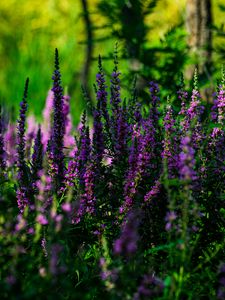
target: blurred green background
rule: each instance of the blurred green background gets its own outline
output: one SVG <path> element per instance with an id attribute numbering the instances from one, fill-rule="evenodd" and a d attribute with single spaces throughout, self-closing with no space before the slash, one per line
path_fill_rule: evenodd
<path id="1" fill-rule="evenodd" d="M 9 0 L 0 2 L 0 101 L 10 107 L 14 106 L 17 110 L 23 92 L 23 88 L 26 77 L 30 77 L 29 98 L 29 111 L 40 118 L 48 91 L 51 87 L 51 78 L 54 64 L 54 48 L 59 48 L 63 87 L 71 96 L 71 103 L 73 115 L 76 123 L 84 106 L 84 102 L 80 86 L 84 85 L 92 99 L 94 94 L 93 86 L 98 63 L 97 58 L 100 53 L 103 58 L 103 65 L 107 74 L 111 73 L 113 66 L 113 56 L 114 46 L 117 41 L 118 46 L 123 84 L 123 96 L 127 96 L 133 78 L 135 74 L 139 75 L 137 82 L 141 97 L 145 98 L 143 91 L 149 80 L 156 79 L 163 87 L 163 95 L 172 94 L 176 87 L 181 72 L 198 63 L 196 53 L 191 52 L 187 30 L 187 10 L 188 0 L 160 0 L 156 1 L 126 0 L 114 0 L 110 1 L 98 0 L 48 0 L 44 1 L 36 0 Z M 213 38 L 210 50 L 212 54 L 211 67 L 202 78 L 202 85 L 207 87 L 216 82 L 224 58 L 225 42 L 225 35 L 223 27 L 225 6 L 222 1 L 212 0 L 210 30 Z"/>

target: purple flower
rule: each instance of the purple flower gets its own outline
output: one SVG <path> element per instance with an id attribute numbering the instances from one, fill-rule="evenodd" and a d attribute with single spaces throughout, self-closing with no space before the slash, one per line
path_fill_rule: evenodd
<path id="1" fill-rule="evenodd" d="M 211 137 L 208 147 L 207 151 L 209 155 L 208 159 L 210 162 L 211 166 L 213 166 L 213 172 L 215 176 L 219 176 L 217 175 L 223 176 L 224 172 L 224 157 L 225 143 L 225 139 L 224 132 L 221 128 L 215 127 L 216 128 L 213 128 L 210 138 Z"/>
<path id="2" fill-rule="evenodd" d="M 45 174 L 43 170 L 41 171 L 39 171 L 38 175 L 39 179 L 35 182 L 35 186 L 37 189 L 38 195 L 37 193 L 36 199 L 40 202 L 36 203 L 38 204 L 38 211 L 42 212 L 40 213 L 45 213 L 45 211 L 49 208 L 52 203 L 52 178 L 48 175 Z"/>
<path id="3" fill-rule="evenodd" d="M 105 79 L 102 67 L 101 57 L 99 54 L 98 68 L 99 66 L 99 72 L 96 76 L 97 89 L 96 93 L 96 97 L 97 101 L 100 105 L 101 111 L 102 109 L 102 114 L 105 120 L 106 124 L 106 128 L 110 129 L 109 128 L 110 126 L 109 113 L 108 115 L 107 104 L 107 94 L 105 82 Z"/>
<path id="4" fill-rule="evenodd" d="M 33 142 L 36 135 L 37 129 L 38 131 L 38 126 L 33 115 L 29 116 L 28 115 L 27 122 L 27 127 L 25 139 L 26 139 L 26 146 L 25 151 L 27 160 L 30 160 L 30 156 Z"/>
<path id="5" fill-rule="evenodd" d="M 155 160 L 157 156 L 155 152 L 156 144 L 156 131 L 153 125 L 151 118 L 146 119 L 148 120 L 142 120 L 142 128 L 135 129 L 136 127 L 133 128 L 132 143 L 130 150 L 129 148 L 128 167 L 124 187 L 124 193 L 125 201 L 120 208 L 120 212 L 123 213 L 129 210 L 133 206 L 135 196 L 138 190 L 138 187 L 143 180 L 148 177 L 156 170 L 157 166 Z"/>
<path id="6" fill-rule="evenodd" d="M 121 73 L 118 70 L 118 66 L 117 68 L 118 63 L 117 59 L 115 59 L 114 64 L 114 70 L 112 74 L 111 75 L 112 79 L 111 80 L 111 97 L 110 101 L 113 110 L 117 110 L 121 101 L 120 96 L 120 81 L 119 77 Z"/>
<path id="7" fill-rule="evenodd" d="M 225 264 L 223 263 L 222 263 L 219 268 L 218 274 L 219 276 L 219 287 L 217 293 L 217 299 L 222 300 L 224 300 L 225 298 Z"/>
<path id="8" fill-rule="evenodd" d="M 139 151 L 138 147 L 140 135 L 135 137 L 136 133 L 133 133 L 132 143 L 128 159 L 128 168 L 125 181 L 124 188 L 124 196 L 125 200 L 123 204 L 120 208 L 120 213 L 124 213 L 128 211 L 132 206 L 134 201 L 134 197 L 136 193 L 136 183 L 138 171 L 138 159 Z"/>
<path id="9" fill-rule="evenodd" d="M 138 289 L 133 298 L 133 300 L 151 299 L 155 299 L 154 298 L 162 295 L 164 287 L 164 284 L 162 280 L 158 278 L 153 275 L 144 275 L 140 285 L 139 285 Z"/>
<path id="10" fill-rule="evenodd" d="M 157 129 L 154 125 L 153 120 L 150 116 L 147 120 L 143 119 L 142 121 L 143 133 L 140 139 L 139 157 L 139 161 L 138 163 L 140 170 L 140 174 L 147 176 L 149 176 L 149 172 L 155 170 L 157 166 L 156 165 L 156 160 L 157 158 L 161 147 L 157 141 Z"/>
<path id="11" fill-rule="evenodd" d="M 189 116 L 190 120 L 191 120 L 198 116 L 203 112 L 203 108 L 204 107 L 200 106 L 200 95 L 198 90 L 193 89 L 191 99 L 191 103 L 189 109 L 188 108 L 187 113 Z"/>
<path id="12" fill-rule="evenodd" d="M 159 180 L 158 179 L 150 190 L 144 197 L 144 202 L 151 202 L 151 200 L 153 200 L 160 192 L 161 184 Z"/>
<path id="13" fill-rule="evenodd" d="M 213 104 L 211 108 L 211 117 L 212 121 L 217 122 L 218 120 L 218 104 L 217 93 L 213 93 L 213 99 L 214 97 L 213 102 Z"/>
<path id="14" fill-rule="evenodd" d="M 101 271 L 100 276 L 103 281 L 107 280 L 113 282 L 115 282 L 118 278 L 119 274 L 118 269 L 115 268 L 111 270 L 108 269 L 108 265 L 104 257 L 101 257 L 99 261 L 99 265 L 101 269 Z"/>
<path id="15" fill-rule="evenodd" d="M 72 147 L 73 149 L 75 145 L 75 140 L 72 132 L 73 128 L 72 119 L 70 112 L 70 96 L 66 95 L 64 95 L 63 98 L 63 104 L 64 104 L 63 108 L 63 112 L 65 123 L 65 129 L 64 142 L 64 146 L 66 149 L 69 156 L 72 157 L 73 155 Z"/>
<path id="16" fill-rule="evenodd" d="M 128 141 L 130 134 L 129 135 L 130 131 L 129 125 L 127 121 L 127 111 L 126 107 L 124 107 L 119 109 L 118 116 L 116 132 L 115 139 L 115 162 L 116 160 L 119 164 L 120 163 L 122 159 L 128 155 L 127 151 L 128 151 L 127 147 Z"/>
<path id="17" fill-rule="evenodd" d="M 22 214 L 26 206 L 30 203 L 27 195 L 27 191 L 26 188 L 22 187 L 19 187 L 17 190 L 16 195 L 18 208 Z"/>
<path id="18" fill-rule="evenodd" d="M 111 88 L 111 95 L 110 102 L 112 111 L 112 115 L 110 121 L 111 137 L 110 135 L 113 151 L 116 153 L 119 140 L 118 133 L 119 135 L 119 126 L 121 126 L 121 122 L 123 117 L 121 116 L 122 112 L 121 104 L 120 89 L 120 81 L 119 77 L 121 73 L 118 70 L 118 66 L 117 49 L 115 49 L 114 68 L 113 72 L 111 76 L 112 76 L 110 90 Z"/>
<path id="19" fill-rule="evenodd" d="M 20 111 L 19 118 L 17 124 L 17 157 L 18 177 L 19 189 L 17 193 L 17 200 L 20 211 L 24 210 L 25 206 L 29 204 L 28 197 L 32 198 L 33 192 L 31 178 L 30 169 L 27 164 L 25 160 L 25 127 L 27 107 L 27 100 L 26 102 L 28 89 L 29 79 L 27 78 L 25 85 L 24 93 L 22 102 L 20 104 Z"/>
<path id="20" fill-rule="evenodd" d="M 45 257 L 48 257 L 48 253 L 47 249 L 46 245 L 47 247 L 47 242 L 45 237 L 43 238 L 42 238 L 41 242 L 41 246 Z"/>
<path id="21" fill-rule="evenodd" d="M 166 115 L 164 119 L 165 136 L 163 142 L 162 141 L 163 146 L 162 159 L 166 159 L 168 176 L 169 178 L 173 178 L 176 177 L 177 173 L 179 157 L 178 158 L 179 146 L 179 133 L 175 126 L 175 120 L 173 117 L 173 111 L 171 105 L 168 105 Z"/>
<path id="22" fill-rule="evenodd" d="M 183 77 L 181 79 L 181 84 L 179 90 L 177 92 L 178 98 L 181 102 L 181 108 L 179 114 L 180 115 L 184 116 L 185 117 L 187 113 L 187 103 L 188 93 L 184 90 L 184 86 Z"/>
<path id="23" fill-rule="evenodd" d="M 35 231 L 33 227 L 30 227 L 27 231 L 28 234 L 33 235 L 34 235 Z"/>
<path id="24" fill-rule="evenodd" d="M 51 248 L 51 256 L 49 264 L 49 269 L 51 274 L 54 276 L 62 272 L 63 270 L 63 269 L 59 267 L 59 262 L 58 264 L 59 258 L 59 254 L 62 252 L 63 248 L 60 244 L 53 244 Z"/>
<path id="25" fill-rule="evenodd" d="M 27 78 L 25 86 L 23 101 L 20 104 L 21 110 L 20 108 L 20 113 L 18 121 L 17 130 L 17 141 L 18 145 L 17 149 L 18 157 L 18 161 L 17 166 L 18 164 L 19 171 L 18 175 L 20 182 L 24 184 L 26 182 L 24 182 L 26 174 L 25 173 L 26 166 L 25 159 L 25 124 L 26 120 L 27 104 L 26 97 L 27 99 L 27 93 L 29 81 L 29 79 Z"/>
<path id="26" fill-rule="evenodd" d="M 35 181 L 39 178 L 38 175 L 39 171 L 42 170 L 43 158 L 43 152 L 42 135 L 40 125 L 39 126 L 36 137 L 35 139 L 33 152 L 32 157 L 32 172 L 33 180 Z"/>
<path id="27" fill-rule="evenodd" d="M 95 213 L 96 207 L 95 209 L 96 200 L 94 188 L 95 187 L 94 182 L 95 177 L 94 166 L 95 165 L 91 164 L 87 166 L 84 176 L 84 192 L 81 196 L 79 207 L 76 213 L 75 220 L 76 223 L 80 222 L 81 217 L 86 214 L 86 213 L 91 215 Z"/>
<path id="28" fill-rule="evenodd" d="M 42 132 L 43 132 L 42 138 L 42 142 L 44 146 L 45 151 L 46 150 L 48 141 L 52 135 L 52 130 L 51 126 L 52 122 L 53 104 L 54 98 L 54 94 L 51 89 L 48 93 L 45 103 L 45 107 L 42 114 L 43 120 Z"/>
<path id="29" fill-rule="evenodd" d="M 54 99 L 53 106 L 54 110 L 53 121 L 52 134 L 50 142 L 49 149 L 52 154 L 52 162 L 54 167 L 52 171 L 54 179 L 54 188 L 55 192 L 59 191 L 63 184 L 65 172 L 64 157 L 63 149 L 64 145 L 65 123 L 65 117 L 63 109 L 64 109 L 64 103 L 63 90 L 61 84 L 61 76 L 59 66 L 58 50 L 56 48 L 55 53 L 55 70 L 52 78 L 53 80 L 53 86 L 52 90 L 54 94 Z"/>
<path id="30" fill-rule="evenodd" d="M 36 218 L 36 221 L 42 225 L 47 225 L 48 224 L 48 220 L 47 219 L 43 214 L 39 214 Z"/>
<path id="31" fill-rule="evenodd" d="M 70 213 L 72 211 L 72 207 L 70 203 L 66 202 L 67 203 L 63 203 L 61 207 L 62 207 L 62 210 L 68 213 Z"/>
<path id="32" fill-rule="evenodd" d="M 20 213 L 17 217 L 17 223 L 15 227 L 15 231 L 18 232 L 25 228 L 27 226 L 27 222 Z"/>
<path id="33" fill-rule="evenodd" d="M 157 128 L 158 126 L 159 113 L 158 108 L 159 103 L 160 99 L 158 95 L 159 93 L 159 89 L 158 84 L 153 81 L 152 81 L 149 83 L 150 87 L 149 89 L 150 93 L 150 97 L 151 101 L 150 112 L 149 114 L 153 124 L 154 128 Z"/>
<path id="34" fill-rule="evenodd" d="M 6 278 L 6 281 L 8 285 L 12 286 L 16 284 L 17 281 L 15 276 L 11 274 L 12 275 L 8 275 Z"/>
<path id="35" fill-rule="evenodd" d="M 182 124 L 183 126 L 183 130 L 184 134 L 189 130 L 191 126 L 195 125 L 195 121 L 196 122 L 200 121 L 202 113 L 204 112 L 204 106 L 202 106 L 200 101 L 201 97 L 199 92 L 197 89 L 193 89 L 191 99 L 190 107 L 187 109 L 185 118 Z"/>
<path id="36" fill-rule="evenodd" d="M 122 229 L 121 236 L 115 241 L 114 246 L 114 253 L 118 255 L 127 255 L 129 256 L 134 254 L 137 250 L 137 245 L 139 238 L 138 229 L 140 222 L 140 214 L 136 212 L 132 211 L 130 211 L 125 219 Z"/>
<path id="37" fill-rule="evenodd" d="M 77 168 L 79 176 L 80 182 L 82 184 L 84 184 L 84 174 L 86 169 L 86 165 L 90 158 L 91 154 L 91 143 L 89 131 L 89 127 L 87 126 L 86 125 L 86 112 L 85 110 L 82 116 L 80 132 L 80 136 L 78 148 L 78 152 L 76 153 L 77 157 L 78 164 Z"/>
<path id="38" fill-rule="evenodd" d="M 77 177 L 78 180 L 78 153 L 76 150 L 75 155 L 75 157 L 71 160 L 69 161 L 67 170 L 65 174 L 65 188 L 74 186 L 74 182 Z"/>
<path id="39" fill-rule="evenodd" d="M 103 126 L 101 118 L 100 101 L 99 103 L 98 101 L 97 106 L 94 110 L 93 115 L 94 119 L 94 123 L 93 128 L 94 128 L 93 137 L 93 148 L 96 161 L 96 162 L 98 165 L 100 164 L 102 160 L 105 147 L 104 145 Z"/>
<path id="40" fill-rule="evenodd" d="M 218 122 L 219 124 L 223 124 L 224 123 L 225 115 L 225 92 L 222 84 L 221 86 L 220 84 L 219 89 L 219 90 L 217 98 L 218 117 Z"/>
<path id="41" fill-rule="evenodd" d="M 191 139 L 188 135 L 181 140 L 181 150 L 182 150 L 179 156 L 180 161 L 179 166 L 179 170 L 180 176 L 182 180 L 190 180 L 192 181 L 197 179 L 197 175 L 194 169 L 195 165 L 195 161 L 194 157 L 195 151 L 191 146 Z"/>
<path id="42" fill-rule="evenodd" d="M 165 218 L 166 224 L 165 230 L 166 229 L 168 231 L 170 231 L 172 229 L 174 221 L 177 219 L 177 215 L 174 211 L 170 211 L 168 212 L 167 213 Z"/>

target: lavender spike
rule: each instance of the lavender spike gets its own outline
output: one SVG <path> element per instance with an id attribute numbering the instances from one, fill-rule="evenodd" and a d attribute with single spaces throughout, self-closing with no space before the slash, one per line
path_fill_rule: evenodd
<path id="1" fill-rule="evenodd" d="M 40 124 L 38 130 L 38 131 L 35 139 L 33 152 L 32 159 L 32 172 L 33 180 L 36 181 L 39 177 L 38 173 L 41 169 L 42 171 L 43 159 L 43 145 L 41 139 L 42 141 L 42 136 Z"/>
<path id="2" fill-rule="evenodd" d="M 64 146 L 65 122 L 65 118 L 63 108 L 64 110 L 64 106 L 63 99 L 64 101 L 63 93 L 63 89 L 61 85 L 61 77 L 59 65 L 59 60 L 58 51 L 56 47 L 55 54 L 55 70 L 52 77 L 53 81 L 53 86 L 52 90 L 54 94 L 53 108 L 54 108 L 53 124 L 51 142 L 50 147 L 52 154 L 52 158 L 55 171 L 54 172 L 54 188 L 56 193 L 61 188 L 64 181 L 65 169 L 63 148 Z"/>

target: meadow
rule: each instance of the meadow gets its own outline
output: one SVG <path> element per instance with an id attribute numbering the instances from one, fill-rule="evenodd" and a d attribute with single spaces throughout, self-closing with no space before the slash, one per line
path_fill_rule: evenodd
<path id="1" fill-rule="evenodd" d="M 198 73 L 196 69 L 191 92 L 187 91 L 183 75 L 176 84 L 176 93 L 166 99 L 161 95 L 160 86 L 154 81 L 147 82 L 148 99 L 146 103 L 140 102 L 136 87 L 135 77 L 126 100 L 121 95 L 121 75 L 117 50 L 114 51 L 113 67 L 109 80 L 105 76 L 104 62 L 99 55 L 94 93 L 96 102 L 91 101 L 83 90 L 86 105 L 78 126 L 74 126 L 70 109 L 70 97 L 62 87 L 59 54 L 56 48 L 52 86 L 47 97 L 41 125 L 29 111 L 33 104 L 29 96 L 29 82 L 33 80 L 27 78 L 23 93 L 21 81 L 21 101 L 16 123 L 11 120 L 5 107 L 1 107 L 0 130 L 0 299 L 131 299 L 135 300 L 159 299 L 163 300 L 208 299 L 225 299 L 225 263 L 224 259 L 225 229 L 225 158 L 225 74 L 223 69 L 210 103 L 205 101 L 199 93 Z"/>

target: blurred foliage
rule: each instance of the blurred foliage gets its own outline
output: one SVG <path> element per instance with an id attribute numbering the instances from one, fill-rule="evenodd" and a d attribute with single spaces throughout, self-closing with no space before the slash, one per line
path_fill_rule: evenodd
<path id="1" fill-rule="evenodd" d="M 54 48 L 58 47 L 60 50 L 63 78 L 62 79 L 65 86 L 69 83 L 77 65 L 81 65 L 82 61 L 82 55 L 77 55 L 77 50 L 78 41 L 82 36 L 82 30 L 76 30 L 75 28 L 82 28 L 81 18 L 79 17 L 80 9 L 79 1 L 73 1 L 69 0 L 63 1 L 57 1 L 51 0 L 43 2 L 38 0 L 30 1 L 23 0 L 19 1 L 13 0 L 0 2 L 0 14 L 1 18 L 0 29 L 0 40 L 1 38 L 0 51 L 1 58 L 0 67 L 1 68 L 0 77 L 1 87 L 0 92 L 1 98 L 8 104 L 19 103 L 24 80 L 28 75 L 30 78 L 30 86 L 29 97 L 35 113 L 40 114 L 42 108 L 48 91 L 51 86 L 51 80 L 54 52 Z M 80 107 L 80 100 L 75 104 Z M 67 57 L 73 58 L 68 61 Z"/>
<path id="2" fill-rule="evenodd" d="M 80 114 L 84 106 L 84 102 L 80 85 L 80 78 L 85 59 L 86 37 L 85 26 L 82 9 L 81 1 L 63 0 L 49 0 L 45 1 L 35 0 L 30 1 L 26 0 L 9 0 L 0 2 L 0 15 L 1 19 L 0 28 L 0 53 L 1 57 L 0 66 L 0 101 L 18 107 L 25 78 L 30 76 L 30 83 L 29 98 L 32 103 L 33 113 L 40 117 L 47 93 L 51 86 L 51 80 L 54 48 L 58 48 L 60 53 L 63 85 L 72 97 L 71 102 L 74 119 L 78 122 Z M 93 44 L 92 62 L 90 66 L 90 74 L 89 87 L 93 94 L 92 84 L 95 80 L 95 75 L 97 63 L 97 57 L 100 53 L 103 58 L 103 66 L 107 74 L 113 69 L 113 63 L 111 59 L 115 42 L 119 42 L 119 54 L 125 60 L 120 60 L 120 68 L 126 87 L 131 90 L 131 84 L 134 74 L 142 74 L 138 83 L 141 89 L 149 80 L 156 79 L 163 86 L 171 87 L 171 90 L 163 90 L 163 95 L 170 93 L 175 87 L 179 73 L 187 63 L 193 63 L 188 59 L 188 50 L 186 44 L 185 21 L 185 0 L 150 0 L 146 1 L 122 0 L 107 1 L 103 0 L 87 1 L 94 39 Z M 224 38 L 225 34 L 222 26 L 225 6 L 222 0 L 213 1 L 214 29 L 214 50 L 215 69 L 223 63 L 225 43 Z M 125 90 L 123 96 L 127 95 Z"/>
<path id="3" fill-rule="evenodd" d="M 128 85 L 134 76 L 138 74 L 137 86 L 139 93 L 146 87 L 149 80 L 157 80 L 162 85 L 172 87 L 164 93 L 172 92 L 176 86 L 173 84 L 176 80 L 184 66 L 186 58 L 186 51 L 185 32 L 183 26 L 182 14 L 178 14 L 174 22 L 167 26 L 158 26 L 157 21 L 160 16 L 158 13 L 166 10 L 162 6 L 162 1 L 154 0 L 150 0 L 146 1 L 142 0 L 137 1 L 133 0 L 128 1 L 124 0 L 113 0 L 111 1 L 101 0 L 98 5 L 99 10 L 107 19 L 110 25 L 111 33 L 116 39 L 123 43 L 122 57 L 129 61 L 129 66 L 127 70 Z M 176 5 L 175 11 L 183 6 L 181 1 L 179 6 Z M 168 0 L 163 3 L 164 7 L 168 5 Z M 173 10 L 170 16 L 174 17 Z M 142 97 L 148 97 L 142 93 Z M 175 7 L 173 2 L 172 8 Z M 164 19 L 168 19 L 167 15 Z M 166 22 L 161 24 L 169 24 Z"/>

